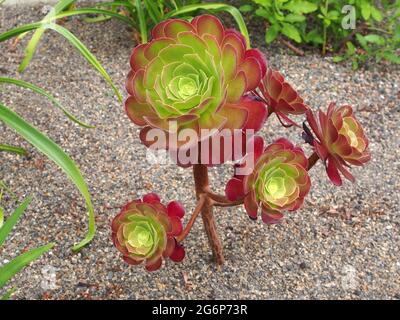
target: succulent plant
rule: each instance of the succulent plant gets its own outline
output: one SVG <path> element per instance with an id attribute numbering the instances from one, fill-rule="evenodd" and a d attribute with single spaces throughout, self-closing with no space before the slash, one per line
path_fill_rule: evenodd
<path id="1" fill-rule="evenodd" d="M 267 69 L 266 74 L 259 87 L 263 99 L 265 100 L 271 111 L 276 113 L 281 118 L 290 124 L 295 124 L 288 117 L 288 115 L 297 115 L 304 114 L 309 107 L 305 104 L 303 99 L 300 96 L 286 80 L 280 72 L 275 70 L 268 66 Z"/>
<path id="2" fill-rule="evenodd" d="M 246 41 L 240 33 L 232 29 L 226 30 L 218 19 L 211 15 L 203 15 L 195 18 L 190 23 L 180 19 L 172 19 L 161 22 L 152 31 L 152 41 L 139 45 L 133 49 L 130 62 L 131 68 L 126 83 L 126 88 L 129 95 L 125 103 L 126 111 L 129 117 L 135 124 L 144 127 L 140 135 L 142 142 L 146 145 L 151 144 L 146 139 L 146 133 L 152 128 L 162 129 L 168 136 L 170 121 L 176 121 L 178 135 L 181 130 L 190 128 L 196 131 L 199 141 L 210 136 L 200 136 L 201 128 L 219 131 L 223 129 L 250 129 L 259 130 L 266 119 L 267 113 L 265 105 L 261 102 L 246 95 L 251 91 L 257 88 L 266 71 L 266 63 L 263 54 L 256 49 L 246 49 Z M 184 142 L 178 142 L 177 149 L 183 146 Z"/>
<path id="3" fill-rule="evenodd" d="M 311 139 L 316 152 L 320 158 L 324 161 L 328 176 L 333 183 L 339 187 L 342 183 L 341 174 L 350 181 L 354 182 L 354 176 L 346 169 L 351 165 L 361 166 L 370 160 L 371 156 L 368 147 L 368 140 L 361 125 L 354 115 L 352 107 L 348 105 L 337 108 L 335 103 L 330 103 L 326 114 L 320 110 L 319 113 L 319 123 L 311 110 L 307 110 L 307 120 L 317 139 Z"/>
<path id="4" fill-rule="evenodd" d="M 182 227 L 181 218 L 184 216 L 185 210 L 179 202 L 175 201 L 170 202 L 167 207 L 162 204 L 159 197 L 154 192 L 146 195 L 141 199 L 134 200 L 125 205 L 117 216 L 113 219 L 112 226 L 112 237 L 115 247 L 122 253 L 124 261 L 132 265 L 137 265 L 144 262 L 146 270 L 151 271 L 159 269 L 162 264 L 162 259 L 168 257 L 175 262 L 179 262 L 184 258 L 185 254 L 184 248 L 178 244 L 175 238 L 182 232 Z"/>
<path id="5" fill-rule="evenodd" d="M 184 211 L 179 202 L 172 202 L 166 207 L 161 204 L 158 195 L 151 194 L 127 204 L 113 221 L 112 234 L 115 245 L 122 254 L 125 261 L 135 265 L 144 262 L 147 270 L 157 270 L 162 264 L 162 259 L 168 257 L 174 261 L 181 261 L 186 253 L 181 244 L 187 237 L 198 217 L 202 217 L 205 232 L 216 263 L 220 265 L 224 264 L 223 246 L 218 235 L 213 208 L 243 205 L 249 217 L 255 220 L 260 215 L 265 224 L 281 223 L 285 210 L 294 211 L 301 207 L 312 186 L 308 171 L 322 158 L 330 178 L 337 185 L 341 184 L 340 172 L 350 180 L 355 179 L 346 168 L 351 165 L 361 165 L 369 160 L 368 141 L 350 106 L 344 106 L 336 109 L 334 103 L 329 106 L 327 114 L 320 112 L 317 119 L 301 97 L 285 79 L 281 73 L 271 68 L 260 51 L 248 48 L 244 36 L 232 29 L 225 29 L 220 21 L 212 15 L 202 15 L 189 22 L 179 19 L 172 19 L 161 22 L 152 31 L 152 41 L 138 45 L 133 51 L 130 60 L 131 69 L 126 82 L 128 97 L 125 104 L 127 114 L 134 123 L 141 127 L 140 140 L 147 147 L 163 155 L 167 153 L 178 166 L 192 167 L 197 201 L 184 229 L 181 223 Z M 261 129 L 268 117 L 273 112 L 284 127 L 300 126 L 290 118 L 293 114 L 306 116 L 311 129 L 303 122 L 303 137 L 306 143 L 311 144 L 314 152 L 307 158 L 303 150 L 282 137 L 266 147 L 263 139 L 255 133 Z M 208 167 L 228 162 L 233 161 L 235 175 L 226 183 L 225 194 L 219 194 L 213 191 L 210 182 Z"/>
<path id="6" fill-rule="evenodd" d="M 283 217 L 282 210 L 288 210 L 293 211 L 298 209 L 302 205 L 304 198 L 309 192 L 311 184 L 307 169 L 308 165 L 308 161 L 302 149 L 294 146 L 291 142 L 283 138 L 280 138 L 260 152 L 249 155 L 255 158 L 254 170 L 251 174 L 244 176 L 236 176 L 227 182 L 226 191 L 226 195 L 229 200 L 234 201 L 240 199 L 244 199 L 245 208 L 250 218 L 256 219 L 261 207 L 261 213 L 262 219 L 265 223 L 270 224 L 279 222 Z"/>

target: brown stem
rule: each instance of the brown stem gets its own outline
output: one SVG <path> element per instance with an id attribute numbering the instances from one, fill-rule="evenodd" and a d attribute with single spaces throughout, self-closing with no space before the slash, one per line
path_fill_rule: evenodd
<path id="1" fill-rule="evenodd" d="M 243 204 L 243 200 L 234 201 L 230 201 L 226 196 L 217 194 L 209 190 L 208 189 L 207 194 L 210 198 L 212 201 L 213 206 L 227 207 L 236 206 L 242 204 Z"/>
<path id="2" fill-rule="evenodd" d="M 203 207 L 201 211 L 203 222 L 205 229 L 213 255 L 218 265 L 222 265 L 224 262 L 224 258 L 223 254 L 222 245 L 217 232 L 215 221 L 212 210 L 212 201 L 207 194 Z M 202 194 L 206 193 L 209 188 L 208 170 L 207 166 L 201 164 L 197 164 L 193 166 L 193 171 L 195 183 L 196 193 L 198 200 Z"/>
<path id="3" fill-rule="evenodd" d="M 205 194 L 201 194 L 198 201 L 195 209 L 189 221 L 184 229 L 181 234 L 177 237 L 177 241 L 180 242 L 184 240 L 187 236 L 191 229 L 194 223 L 201 212 L 206 200 L 206 196 Z"/>
<path id="4" fill-rule="evenodd" d="M 222 202 L 214 201 L 213 199 L 212 204 L 213 206 L 222 207 L 230 207 L 237 206 L 243 204 L 243 200 L 232 201 L 228 202 Z"/>
<path id="5" fill-rule="evenodd" d="M 304 56 L 304 51 L 298 48 L 288 41 L 285 40 L 281 38 L 280 41 L 291 50 L 296 53 L 296 54 L 300 56 Z"/>
<path id="6" fill-rule="evenodd" d="M 314 153 L 312 154 L 311 155 L 308 159 L 308 169 L 306 170 L 310 170 L 316 163 L 319 159 L 319 157 L 316 152 L 312 152 Z"/>

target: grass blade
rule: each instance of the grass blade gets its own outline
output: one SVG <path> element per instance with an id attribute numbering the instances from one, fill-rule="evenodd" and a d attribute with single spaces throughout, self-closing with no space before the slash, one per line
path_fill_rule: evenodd
<path id="1" fill-rule="evenodd" d="M 162 21 L 163 19 L 163 13 L 161 12 L 160 11 L 157 5 L 154 1 L 155 0 L 144 0 L 144 4 L 146 8 L 149 13 L 149 15 L 155 24 L 156 24 Z"/>
<path id="2" fill-rule="evenodd" d="M 63 12 L 59 14 L 52 18 L 48 19 L 47 23 L 59 19 L 72 16 L 86 14 L 95 14 L 115 18 L 131 26 L 134 24 L 134 23 L 132 19 L 117 12 L 110 10 L 106 10 L 93 7 L 94 8 L 88 7 L 90 8 L 79 8 L 72 10 Z"/>
<path id="3" fill-rule="evenodd" d="M 57 32 L 66 38 L 72 45 L 76 47 L 81 54 L 94 68 L 98 70 L 98 71 L 109 84 L 112 87 L 120 102 L 122 102 L 122 97 L 121 95 L 108 74 L 97 59 L 81 41 L 67 29 L 59 25 L 55 24 L 48 24 L 47 27 Z"/>
<path id="4" fill-rule="evenodd" d="M 33 198 L 31 196 L 27 198 L 26 198 L 22 204 L 18 207 L 6 221 L 2 227 L 0 229 L 0 248 L 11 231 L 17 222 L 20 217 L 23 213 Z"/>
<path id="5" fill-rule="evenodd" d="M 124 0 L 126 1 L 108 1 L 99 3 L 94 6 L 103 7 L 112 6 L 110 7 L 117 6 L 123 6 L 129 8 L 134 8 L 133 4 L 131 4 L 129 0 Z"/>
<path id="6" fill-rule="evenodd" d="M 0 77 L 0 83 L 4 83 L 13 84 L 24 88 L 29 89 L 41 95 L 46 97 L 48 99 L 57 107 L 72 121 L 83 127 L 88 128 L 95 128 L 95 127 L 87 124 L 79 120 L 65 108 L 49 93 L 37 86 L 25 81 L 6 77 Z"/>
<path id="7" fill-rule="evenodd" d="M 37 259 L 43 254 L 52 248 L 55 244 L 51 243 L 34 249 L 22 254 L 8 263 L 1 267 L 0 268 L 0 288 L 2 288 L 12 277 L 26 266 L 30 264 L 33 261 Z"/>
<path id="8" fill-rule="evenodd" d="M 73 247 L 74 251 L 80 250 L 84 246 L 89 243 L 94 237 L 96 228 L 95 223 L 94 210 L 89 192 L 86 184 L 79 170 L 71 158 L 56 144 L 46 136 L 28 123 L 17 114 L 12 111 L 0 103 L 0 120 L 15 130 L 25 139 L 58 165 L 67 175 L 81 193 L 85 200 L 88 209 L 89 229 L 84 239 L 78 244 Z"/>
<path id="9" fill-rule="evenodd" d="M 139 26 L 141 37 L 142 44 L 143 43 L 147 43 L 148 39 L 147 28 L 146 20 L 143 9 L 141 0 L 136 0 L 135 5 L 136 3 L 136 9 L 138 17 L 139 22 Z"/>
<path id="10" fill-rule="evenodd" d="M 46 29 L 43 27 L 39 27 L 34 33 L 25 50 L 25 55 L 19 67 L 19 72 L 24 71 L 30 62 L 36 50 L 38 44 L 42 36 Z M 77 0 L 60 0 L 51 10 L 44 18 L 42 21 L 55 16 L 62 11 L 67 8 Z"/>
<path id="11" fill-rule="evenodd" d="M 165 18 L 170 18 L 181 15 L 184 15 L 201 9 L 206 10 L 214 11 L 218 12 L 223 11 L 227 12 L 231 14 L 235 20 L 241 32 L 246 38 L 247 46 L 250 47 L 250 42 L 248 30 L 245 22 L 241 13 L 236 7 L 229 5 L 221 3 L 203 3 L 201 4 L 196 4 L 184 6 L 177 10 L 174 10 L 168 13 Z"/>
<path id="12" fill-rule="evenodd" d="M 0 229 L 1 229 L 4 223 L 4 210 L 1 206 L 0 208 Z"/>
<path id="13" fill-rule="evenodd" d="M 28 24 L 18 27 L 12 29 L 0 34 L 0 42 L 2 42 L 14 37 L 39 28 L 44 24 L 41 22 L 35 22 L 37 23 L 32 23 Z"/>
<path id="14" fill-rule="evenodd" d="M 13 294 L 16 290 L 15 288 L 12 288 L 6 292 L 7 293 L 3 295 L 0 299 L 1 300 L 9 300 Z"/>
<path id="15" fill-rule="evenodd" d="M 1 151 L 18 154 L 21 155 L 27 155 L 27 151 L 23 148 L 9 145 L 4 144 L 0 144 L 0 151 Z"/>

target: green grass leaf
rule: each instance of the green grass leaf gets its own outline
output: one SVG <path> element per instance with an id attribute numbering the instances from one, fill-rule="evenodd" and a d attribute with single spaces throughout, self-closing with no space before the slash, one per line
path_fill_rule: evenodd
<path id="1" fill-rule="evenodd" d="M 4 144 L 0 144 L 0 151 L 6 152 L 13 153 L 20 155 L 27 155 L 27 151 L 23 148 L 9 145 Z"/>
<path id="2" fill-rule="evenodd" d="M 146 19 L 142 5 L 142 1 L 140 0 L 136 0 L 135 5 L 136 3 L 136 9 L 139 22 L 139 26 L 141 37 L 142 44 L 143 43 L 147 43 L 148 39 L 148 35 L 147 28 Z"/>
<path id="3" fill-rule="evenodd" d="M 15 130 L 25 139 L 58 165 L 67 175 L 81 193 L 85 200 L 89 216 L 89 229 L 84 239 L 78 244 L 73 247 L 75 251 L 79 250 L 93 239 L 95 232 L 95 223 L 94 210 L 89 192 L 86 184 L 79 170 L 71 158 L 55 143 L 23 119 L 17 114 L 12 111 L 0 103 L 0 120 Z"/>
<path id="4" fill-rule="evenodd" d="M 57 32 L 66 38 L 72 45 L 76 47 L 81 54 L 94 68 L 98 70 L 103 77 L 110 85 L 112 87 L 120 102 L 122 102 L 122 97 L 121 95 L 108 74 L 96 58 L 78 38 L 65 28 L 52 22 L 54 20 L 69 16 L 87 13 L 95 13 L 107 15 L 107 14 L 131 21 L 130 19 L 114 12 L 110 11 L 93 8 L 87 9 L 77 9 L 73 11 L 68 11 L 48 18 L 40 22 L 24 25 L 7 31 L 0 35 L 0 42 L 4 41 L 32 30 L 38 29 L 42 30 L 51 29 Z M 36 32 L 34 35 L 40 36 Z"/>
<path id="5" fill-rule="evenodd" d="M 163 12 L 160 12 L 160 10 L 157 4 L 154 0 L 144 0 L 144 4 L 148 12 L 150 17 L 155 24 L 156 24 L 162 21 L 163 19 Z"/>
<path id="6" fill-rule="evenodd" d="M 55 244 L 51 243 L 34 249 L 22 254 L 8 263 L 0 267 L 0 289 L 16 274 L 33 261 L 39 258 L 43 254 L 52 248 Z"/>
<path id="7" fill-rule="evenodd" d="M 199 3 L 201 4 L 196 4 L 184 6 L 177 10 L 174 10 L 168 13 L 165 17 L 165 19 L 175 17 L 180 15 L 184 15 L 199 10 L 206 10 L 218 12 L 224 11 L 232 15 L 236 22 L 238 26 L 240 31 L 244 36 L 246 38 L 247 46 L 250 47 L 250 41 L 247 27 L 243 17 L 240 12 L 236 7 L 229 5 L 221 3 Z"/>
<path id="8" fill-rule="evenodd" d="M 15 288 L 12 288 L 6 292 L 7 293 L 3 295 L 0 299 L 1 300 L 9 300 L 13 294 L 16 290 Z"/>
<path id="9" fill-rule="evenodd" d="M 42 36 L 45 31 L 45 27 L 41 27 L 36 30 L 28 44 L 25 50 L 25 55 L 19 67 L 20 72 L 24 71 L 32 59 L 35 52 L 38 44 Z M 50 17 L 54 17 L 59 13 L 67 8 L 77 0 L 60 0 L 44 18 L 43 20 L 47 20 Z"/>
<path id="10" fill-rule="evenodd" d="M 39 28 L 43 25 L 42 22 L 35 22 L 37 23 L 32 23 L 28 24 L 18 27 L 12 29 L 0 34 L 0 42 L 2 42 L 14 37 Z"/>
<path id="11" fill-rule="evenodd" d="M 32 200 L 32 197 L 27 197 L 24 201 L 11 215 L 0 229 L 0 247 L 2 246 L 5 240 L 17 222 L 20 217 L 23 213 L 29 204 Z"/>
<path id="12" fill-rule="evenodd" d="M 0 227 L 1 229 L 4 223 L 4 210 L 1 206 L 0 209 Z"/>
<path id="13" fill-rule="evenodd" d="M 82 56 L 97 70 L 109 84 L 112 87 L 120 102 L 122 102 L 122 97 L 121 95 L 108 74 L 97 59 L 81 41 L 67 29 L 59 25 L 55 24 L 50 24 L 46 27 L 57 32 L 63 36 L 74 46 L 75 46 Z"/>
<path id="14" fill-rule="evenodd" d="M 37 86 L 25 81 L 6 77 L 0 77 L 0 83 L 4 83 L 13 84 L 24 88 L 29 89 L 41 95 L 46 97 L 48 99 L 57 107 L 72 121 L 83 127 L 88 128 L 95 128 L 95 127 L 87 124 L 79 120 L 65 108 L 49 93 Z"/>

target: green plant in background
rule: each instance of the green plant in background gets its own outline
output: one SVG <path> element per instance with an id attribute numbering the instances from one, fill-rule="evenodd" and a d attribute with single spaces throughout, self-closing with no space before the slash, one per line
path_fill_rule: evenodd
<path id="1" fill-rule="evenodd" d="M 305 44 L 320 48 L 323 55 L 330 51 L 335 54 L 334 62 L 338 62 L 350 59 L 355 70 L 360 62 L 364 62 L 369 58 L 374 58 L 378 61 L 382 59 L 395 63 L 400 63 L 400 59 L 397 51 L 400 47 L 400 0 L 383 0 L 379 1 L 365 0 L 246 0 L 247 3 L 240 7 L 241 12 L 255 12 L 256 16 L 263 18 L 267 23 L 265 40 L 268 44 L 282 37 L 291 40 L 300 45 Z M 354 20 L 354 28 L 344 28 L 342 23 L 353 16 Z M 293 50 L 293 45 L 289 45 Z"/>
<path id="2" fill-rule="evenodd" d="M 71 158 L 55 143 L 45 135 L 7 107 L 0 102 L 0 120 L 15 131 L 27 141 L 37 148 L 41 152 L 54 162 L 66 173 L 69 178 L 75 185 L 85 199 L 89 214 L 89 229 L 85 237 L 81 242 L 74 246 L 73 250 L 79 250 L 93 239 L 95 232 L 94 210 L 89 192 L 86 184 L 79 170 Z M 40 88 L 28 82 L 10 78 L 0 77 L 0 83 L 14 84 L 20 87 L 27 88 L 46 97 L 54 104 L 64 112 L 69 119 L 85 127 L 92 127 L 83 123 L 65 109 L 52 95 Z M 23 148 L 6 145 L 0 145 L 0 151 L 12 152 L 19 154 L 27 154 Z M 5 184 L 0 181 L 0 191 L 6 188 Z"/>
<path id="3" fill-rule="evenodd" d="M 20 255 L 9 262 L 5 263 L 4 265 L 0 266 L 0 290 L 6 285 L 8 281 L 12 278 L 25 267 L 35 260 L 39 258 L 43 254 L 52 248 L 54 245 L 53 243 L 49 243 L 49 244 L 32 249 Z M 23 213 L 31 201 L 33 197 L 28 197 L 10 216 L 3 224 L 3 213 L 1 210 L 0 229 L 0 247 L 1 247 L 17 222 L 20 217 Z M 10 298 L 15 289 L 11 288 L 3 294 L 0 298 L 2 300 L 6 300 Z"/>

